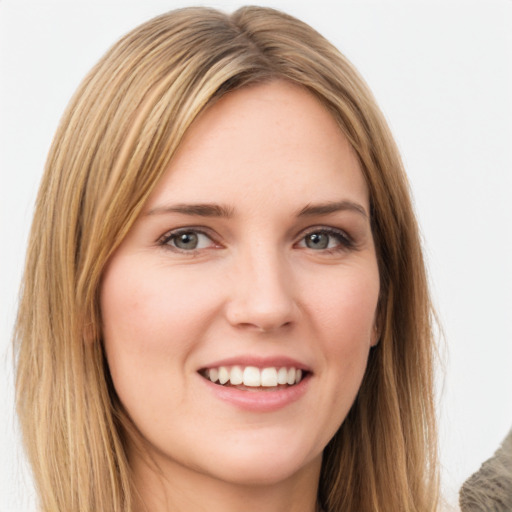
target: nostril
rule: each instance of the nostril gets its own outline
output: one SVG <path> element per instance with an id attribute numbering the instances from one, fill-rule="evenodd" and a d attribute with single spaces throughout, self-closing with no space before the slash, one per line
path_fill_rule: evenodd
<path id="1" fill-rule="evenodd" d="M 297 304 L 294 290 L 283 283 L 282 272 L 275 271 L 271 276 L 267 275 L 263 279 L 256 279 L 263 270 L 256 276 L 253 270 L 248 272 L 254 279 L 247 275 L 241 276 L 234 286 L 233 293 L 226 304 L 226 317 L 230 324 L 239 328 L 252 329 L 262 332 L 269 332 L 284 328 L 289 328 L 296 320 L 299 309 Z"/>

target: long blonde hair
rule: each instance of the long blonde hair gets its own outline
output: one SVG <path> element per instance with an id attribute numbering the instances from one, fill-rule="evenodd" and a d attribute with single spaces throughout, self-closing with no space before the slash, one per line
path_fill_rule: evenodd
<path id="1" fill-rule="evenodd" d="M 36 206 L 29 246 L 16 330 L 17 370 L 17 407 L 27 454 L 31 463 L 43 511 L 82 512 L 112 511 L 131 512 L 133 488 L 125 452 L 125 437 L 129 424 L 117 400 L 103 355 L 98 294 L 104 265 L 130 228 L 171 159 L 188 127 L 203 109 L 231 90 L 264 81 L 282 78 L 307 88 L 329 109 L 357 153 L 370 191 L 372 227 L 377 249 L 381 283 L 379 319 L 380 344 L 372 350 L 362 387 L 348 416 L 325 450 L 318 498 L 325 511 L 424 512 L 436 510 L 437 486 L 436 434 L 433 399 L 433 355 L 432 314 L 418 231 L 405 175 L 393 138 L 367 86 L 344 56 L 309 26 L 283 13 L 267 8 L 243 7 L 230 16 L 209 8 L 188 8 L 170 12 L 141 25 L 116 43 L 86 77 L 64 115 L 50 151 Z"/>

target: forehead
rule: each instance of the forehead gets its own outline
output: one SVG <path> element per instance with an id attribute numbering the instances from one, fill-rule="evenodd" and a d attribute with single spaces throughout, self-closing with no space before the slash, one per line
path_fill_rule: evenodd
<path id="1" fill-rule="evenodd" d="M 231 92 L 209 107 L 192 123 L 162 180 L 149 200 L 150 207 L 162 200 L 234 203 L 250 196 L 261 205 L 277 201 L 284 204 L 300 201 L 338 201 L 342 199 L 356 199 L 367 207 L 368 195 L 366 184 L 354 151 L 334 118 L 312 93 L 303 88 L 284 81 L 276 81 L 255 85 Z"/>

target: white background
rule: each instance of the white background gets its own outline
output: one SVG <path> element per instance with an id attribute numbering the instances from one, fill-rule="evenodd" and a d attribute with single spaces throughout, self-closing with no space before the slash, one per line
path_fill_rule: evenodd
<path id="1" fill-rule="evenodd" d="M 370 84 L 394 132 L 408 171 L 424 238 L 435 302 L 444 330 L 444 378 L 439 378 L 441 457 L 443 465 L 443 484 L 448 501 L 454 505 L 458 487 L 496 448 L 512 424 L 512 0 L 454 1 L 305 1 L 277 0 L 260 2 L 286 11 L 311 24 L 348 56 Z M 0 238 L 1 242 L 0 329 L 0 512 L 21 512 L 33 510 L 33 491 L 21 452 L 14 415 L 10 338 L 32 209 L 47 150 L 64 107 L 83 76 L 108 47 L 124 33 L 150 17 L 193 2 L 166 0 L 125 1 L 103 0 L 74 1 L 0 0 Z M 230 12 L 242 3 L 228 0 L 204 3 Z"/>

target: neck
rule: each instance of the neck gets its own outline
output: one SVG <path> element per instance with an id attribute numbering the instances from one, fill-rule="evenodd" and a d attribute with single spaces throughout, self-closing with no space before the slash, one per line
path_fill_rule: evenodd
<path id="1" fill-rule="evenodd" d="M 179 466 L 171 462 L 164 467 L 142 459 L 132 460 L 133 475 L 135 484 L 135 512 L 223 512 L 262 512 L 317 512 L 317 494 L 321 463 L 320 457 L 305 465 L 294 474 L 282 480 L 267 482 L 236 482 L 226 481 Z"/>

